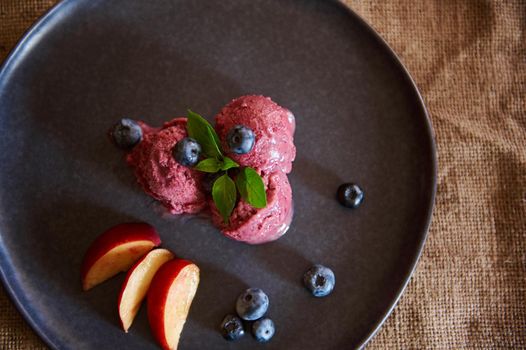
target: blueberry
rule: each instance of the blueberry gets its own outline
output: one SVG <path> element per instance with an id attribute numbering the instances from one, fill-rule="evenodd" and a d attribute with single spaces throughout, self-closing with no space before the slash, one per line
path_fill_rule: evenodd
<path id="1" fill-rule="evenodd" d="M 351 208 L 357 208 L 362 202 L 364 197 L 364 193 L 358 185 L 351 183 L 344 183 L 338 187 L 337 193 L 337 197 L 340 204 L 346 207 Z"/>
<path id="2" fill-rule="evenodd" d="M 249 128 L 243 125 L 235 125 L 228 133 L 227 138 L 227 142 L 231 152 L 238 154 L 245 154 L 249 152 L 253 149 L 255 142 L 255 136 L 253 131 Z"/>
<path id="3" fill-rule="evenodd" d="M 335 284 L 335 276 L 332 270 L 322 265 L 316 264 L 309 269 L 304 275 L 303 280 L 305 287 L 316 297 L 323 297 L 329 295 L 333 291 Z"/>
<path id="4" fill-rule="evenodd" d="M 224 318 L 221 324 L 221 332 L 223 336 L 226 340 L 233 341 L 237 340 L 243 337 L 245 333 L 244 330 L 242 320 L 238 317 L 231 314 L 227 314 Z"/>
<path id="5" fill-rule="evenodd" d="M 142 130 L 138 123 L 130 119 L 124 118 L 118 122 L 114 125 L 110 131 L 110 135 L 113 141 L 119 148 L 126 149 L 130 149 L 142 140 Z"/>
<path id="6" fill-rule="evenodd" d="M 267 310 L 269 306 L 269 298 L 261 289 L 257 288 L 248 289 L 238 297 L 236 304 L 236 310 L 239 316 L 243 319 L 249 321 L 257 320 L 263 316 Z"/>
<path id="7" fill-rule="evenodd" d="M 198 142 L 194 138 L 186 137 L 178 142 L 172 150 L 173 156 L 177 162 L 184 166 L 191 167 L 198 163 L 201 151 L 201 147 Z"/>
<path id="8" fill-rule="evenodd" d="M 255 321 L 252 326 L 252 333 L 255 338 L 258 342 L 268 342 L 273 336 L 275 332 L 275 328 L 274 323 L 270 318 L 262 318 L 262 319 Z"/>

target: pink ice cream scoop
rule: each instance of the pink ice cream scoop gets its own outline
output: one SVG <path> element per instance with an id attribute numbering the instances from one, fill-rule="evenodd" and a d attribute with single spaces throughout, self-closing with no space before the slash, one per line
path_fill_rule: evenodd
<path id="1" fill-rule="evenodd" d="M 209 194 L 205 193 L 203 184 L 204 173 L 182 165 L 175 160 L 172 150 L 179 141 L 188 136 L 186 128 L 187 118 L 177 118 L 160 128 L 152 128 L 139 121 L 143 136 L 141 141 L 128 153 L 127 162 L 134 168 L 137 180 L 147 194 L 158 200 L 173 214 L 196 213 L 202 210 L 210 203 L 213 221 L 227 237 L 251 244 L 259 244 L 275 240 L 285 234 L 291 222 L 293 213 L 292 200 L 292 191 L 286 174 L 290 172 L 296 151 L 293 141 L 295 122 L 293 114 L 288 110 L 276 104 L 269 97 L 250 95 L 237 98 L 224 107 L 216 117 L 216 130 L 221 141 L 224 153 L 235 160 L 242 167 L 246 166 L 254 168 L 262 177 L 266 189 L 267 203 L 266 208 L 256 209 L 240 198 L 230 217 L 228 224 L 224 222 Z M 226 138 L 230 130 L 239 125 L 250 128 L 255 135 L 255 142 L 251 150 L 244 154 L 236 154 L 228 150 Z"/>
<path id="2" fill-rule="evenodd" d="M 286 174 L 281 171 L 277 171 L 262 177 L 265 184 L 267 196 L 267 207 L 260 209 L 254 208 L 243 200 L 239 200 L 230 217 L 228 225 L 224 221 L 218 210 L 211 199 L 210 204 L 214 224 L 220 228 L 223 234 L 232 239 L 251 244 L 260 244 L 276 240 L 286 233 L 290 225 L 293 213 L 292 198 L 292 191 Z"/>
<path id="3" fill-rule="evenodd" d="M 201 184 L 203 173 L 181 165 L 174 160 L 172 150 L 176 143 L 187 136 L 186 125 L 186 118 L 177 118 L 164 124 L 162 128 L 153 128 L 139 121 L 143 134 L 143 140 L 135 146 L 127 156 L 128 164 L 134 167 L 137 180 L 147 194 L 158 200 L 173 214 L 197 213 L 207 206 L 206 197 Z"/>
<path id="4" fill-rule="evenodd" d="M 235 99 L 225 106 L 215 117 L 216 125 L 215 127 L 227 155 L 243 166 L 252 167 L 265 174 L 278 170 L 287 173 L 291 171 L 293 161 L 295 157 L 296 151 L 293 141 L 293 136 L 295 128 L 295 122 L 294 115 L 288 110 L 280 106 L 267 97 L 254 95 L 247 95 Z M 252 150 L 245 154 L 236 154 L 229 151 L 226 141 L 227 133 L 237 125 L 243 125 L 251 129 L 255 135 L 255 143 Z"/>

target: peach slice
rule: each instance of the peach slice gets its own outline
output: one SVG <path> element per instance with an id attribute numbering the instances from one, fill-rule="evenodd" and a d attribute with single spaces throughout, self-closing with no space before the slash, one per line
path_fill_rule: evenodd
<path id="1" fill-rule="evenodd" d="M 145 297 L 155 274 L 162 265 L 175 257 L 170 251 L 161 248 L 152 250 L 137 262 L 128 272 L 121 289 L 118 304 L 121 324 L 125 332 L 127 332 L 133 321 L 140 307 L 141 303 Z"/>
<path id="2" fill-rule="evenodd" d="M 126 223 L 112 227 L 96 238 L 86 253 L 82 265 L 81 272 L 82 286 L 83 290 L 88 290 L 122 271 L 126 271 L 141 257 L 156 246 L 158 246 L 161 242 L 160 238 L 153 227 L 145 223 Z"/>
<path id="3" fill-rule="evenodd" d="M 168 350 L 173 350 L 177 348 L 182 330 L 199 283 L 199 269 L 196 265 L 189 261 L 180 259 L 174 259 L 164 264 L 158 271 L 154 277 L 150 286 L 147 297 L 147 307 L 149 323 L 154 336 L 163 349 Z"/>

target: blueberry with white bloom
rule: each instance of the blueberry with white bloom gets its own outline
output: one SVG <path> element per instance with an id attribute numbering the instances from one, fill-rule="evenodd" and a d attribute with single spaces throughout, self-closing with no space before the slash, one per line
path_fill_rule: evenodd
<path id="1" fill-rule="evenodd" d="M 245 333 L 244 330 L 242 320 L 238 317 L 231 314 L 226 315 L 221 324 L 221 331 L 223 336 L 226 340 L 233 341 L 237 340 L 243 337 Z"/>
<path id="2" fill-rule="evenodd" d="M 264 316 L 269 306 L 269 298 L 261 289 L 257 288 L 249 288 L 243 293 L 238 297 L 236 304 L 236 310 L 238 314 L 243 320 L 250 321 L 256 320 Z"/>
<path id="3" fill-rule="evenodd" d="M 269 318 L 262 318 L 262 319 L 255 321 L 252 326 L 252 333 L 255 338 L 259 342 L 268 342 L 273 336 L 275 332 L 275 326 L 273 321 Z"/>
<path id="4" fill-rule="evenodd" d="M 319 264 L 316 264 L 309 269 L 304 275 L 303 281 L 306 288 L 311 292 L 313 296 L 318 297 L 324 297 L 328 295 L 333 291 L 335 284 L 335 276 L 332 270 L 329 268 Z"/>
<path id="5" fill-rule="evenodd" d="M 358 207 L 362 202 L 364 197 L 364 193 L 362 189 L 358 185 L 351 183 L 344 183 L 338 187 L 337 193 L 337 197 L 340 204 L 348 208 L 352 208 L 353 209 Z"/>
<path id="6" fill-rule="evenodd" d="M 230 151 L 236 154 L 245 154 L 249 152 L 253 149 L 255 142 L 255 136 L 253 131 L 249 128 L 243 125 L 236 125 L 229 131 L 227 137 L 227 141 Z"/>
<path id="7" fill-rule="evenodd" d="M 201 151 L 201 147 L 199 143 L 195 139 L 187 137 L 178 142 L 173 149 L 172 153 L 176 161 L 182 165 L 187 167 L 191 167 L 196 165 L 199 161 Z"/>
<path id="8" fill-rule="evenodd" d="M 114 125 L 110 131 L 110 135 L 113 141 L 119 148 L 126 149 L 130 149 L 142 140 L 142 130 L 138 123 L 132 120 L 127 118 L 123 118 Z"/>

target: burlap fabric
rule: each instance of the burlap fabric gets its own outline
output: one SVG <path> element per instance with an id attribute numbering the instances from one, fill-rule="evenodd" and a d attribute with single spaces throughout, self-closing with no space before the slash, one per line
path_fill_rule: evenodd
<path id="1" fill-rule="evenodd" d="M 369 345 L 369 349 L 526 349 L 526 1 L 500 0 L 491 1 L 475 0 L 391 0 L 387 1 L 347 0 L 347 4 L 365 18 L 380 33 L 399 55 L 413 76 L 425 99 L 431 115 L 436 134 L 439 164 L 438 190 L 432 226 L 425 250 L 414 277 L 400 303 L 385 325 Z M 56 0 L 0 0 L 0 61 L 4 58 L 28 26 Z M 0 349 L 40 349 L 46 347 L 23 320 L 2 290 L 0 294 Z"/>

